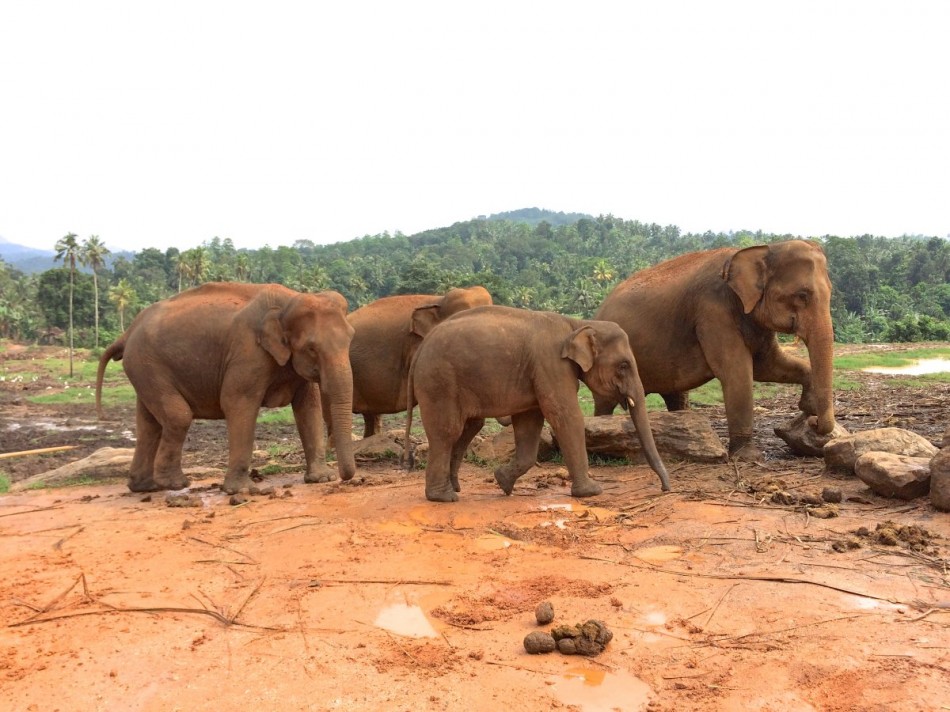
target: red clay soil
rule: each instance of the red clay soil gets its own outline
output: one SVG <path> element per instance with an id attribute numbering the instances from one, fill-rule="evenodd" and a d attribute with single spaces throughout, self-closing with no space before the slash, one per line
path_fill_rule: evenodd
<path id="1" fill-rule="evenodd" d="M 909 711 L 946 709 L 950 698 L 950 515 L 935 511 L 926 499 L 904 502 L 875 497 L 857 478 L 826 472 L 821 459 L 792 457 L 770 429 L 793 416 L 795 397 L 785 391 L 761 405 L 756 427 L 765 462 L 707 465 L 669 462 L 673 492 L 661 495 L 655 474 L 646 466 L 594 465 L 592 475 L 606 486 L 602 497 L 572 501 L 562 466 L 547 462 L 523 477 L 510 498 L 500 493 L 488 468 L 464 464 L 460 502 L 441 505 L 424 500 L 422 472 L 404 473 L 393 463 L 364 463 L 352 483 L 304 485 L 292 425 L 259 428 L 257 468 L 280 463 L 282 472 L 262 478 L 263 493 L 236 507 L 217 487 L 226 454 L 222 423 L 197 423 L 188 441 L 186 464 L 198 470 L 190 506 L 169 507 L 163 494 L 131 494 L 122 481 L 0 495 L 0 710 L 499 710 L 736 710 Z M 113 412 L 111 422 L 96 425 L 92 411 L 34 406 L 26 398 L 41 388 L 6 382 L 0 389 L 0 452 L 69 443 L 81 446 L 70 453 L 0 460 L 0 469 L 16 480 L 77 458 L 103 445 L 129 447 L 130 411 Z M 939 443 L 950 404 L 948 385 L 910 393 L 882 377 L 862 377 L 862 389 L 839 394 L 839 419 L 849 430 L 899 424 Z M 527 633 L 592 619 L 604 622 L 614 637 L 599 656 L 527 655 L 522 643 Z M 554 623 L 538 626 L 534 611 L 543 600 L 553 603 Z M 821 492 L 840 490 L 840 504 L 822 504 Z M 724 426 L 721 409 L 705 409 L 720 433 Z M 273 444 L 290 453 L 268 457 Z"/>

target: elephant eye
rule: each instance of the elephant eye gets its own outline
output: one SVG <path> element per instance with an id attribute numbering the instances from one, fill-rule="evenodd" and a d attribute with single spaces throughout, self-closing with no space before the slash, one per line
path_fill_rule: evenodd
<path id="1" fill-rule="evenodd" d="M 626 360 L 624 360 L 620 362 L 618 366 L 618 370 L 622 371 L 626 371 L 630 369 L 630 362 Z"/>
<path id="2" fill-rule="evenodd" d="M 807 289 L 801 289 L 796 292 L 795 297 L 801 302 L 806 304 L 810 301 L 811 295 L 811 291 Z"/>

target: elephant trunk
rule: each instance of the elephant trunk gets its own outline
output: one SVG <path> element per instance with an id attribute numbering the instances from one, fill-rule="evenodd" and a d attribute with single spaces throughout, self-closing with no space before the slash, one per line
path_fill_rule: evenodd
<path id="1" fill-rule="evenodd" d="M 658 452 L 650 425 L 647 413 L 645 396 L 642 387 L 640 387 L 636 398 L 628 398 L 628 405 L 631 417 L 642 445 L 643 451 L 648 463 L 660 478 L 663 491 L 669 491 L 670 487 L 668 475 L 664 464 Z"/>
<path id="2" fill-rule="evenodd" d="M 352 374 L 348 364 L 346 367 L 335 369 L 331 377 L 322 379 L 321 388 L 321 397 L 328 399 L 331 428 L 331 436 L 337 459 L 340 480 L 349 480 L 355 475 L 356 469 L 352 438 Z"/>
<path id="3" fill-rule="evenodd" d="M 808 335 L 801 335 L 808 348 L 811 370 L 811 380 L 810 389 L 811 409 L 817 417 L 815 429 L 819 435 L 829 434 L 835 426 L 833 384 L 833 332 L 829 319 L 829 323 L 813 330 Z"/>

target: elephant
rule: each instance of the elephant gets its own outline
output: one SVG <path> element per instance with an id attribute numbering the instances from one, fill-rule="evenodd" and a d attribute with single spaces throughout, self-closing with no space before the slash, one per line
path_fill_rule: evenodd
<path id="1" fill-rule="evenodd" d="M 352 376 L 348 356 L 353 330 L 346 318 L 347 302 L 338 292 L 303 294 L 277 284 L 265 285 L 221 282 L 205 284 L 153 304 L 138 314 L 125 332 L 104 351 L 99 361 L 96 384 L 96 408 L 101 420 L 101 391 L 104 372 L 109 360 L 120 360 L 136 393 L 136 443 L 127 487 L 133 492 L 182 489 L 190 483 L 181 468 L 182 448 L 192 419 L 226 419 L 229 448 L 228 467 L 222 489 L 230 494 L 252 486 L 249 470 L 256 421 L 260 407 L 282 407 L 291 403 L 306 462 L 305 483 L 335 480 L 338 473 L 327 465 L 321 400 L 329 402 L 340 479 L 350 480 L 356 472 L 352 443 Z"/>
<path id="2" fill-rule="evenodd" d="M 642 382 L 647 393 L 660 393 L 670 411 L 688 408 L 688 391 L 716 378 L 721 382 L 729 437 L 729 452 L 733 459 L 759 460 L 762 454 L 753 444 L 753 381 L 796 383 L 803 387 L 799 408 L 806 413 L 813 428 L 823 436 L 835 427 L 832 381 L 833 332 L 830 305 L 832 289 L 823 248 L 813 241 L 790 240 L 743 248 L 722 248 L 685 254 L 633 274 L 613 289 L 596 313 L 594 318 L 616 322 L 624 329 L 638 358 Z M 775 333 L 795 334 L 807 345 L 808 361 L 784 352 Z M 595 393 L 595 415 L 611 413 L 618 399 Z"/>
<path id="3" fill-rule="evenodd" d="M 495 469 L 494 478 L 505 494 L 510 495 L 517 479 L 536 462 L 542 426 L 546 418 L 557 437 L 572 482 L 571 494 L 577 498 L 600 494 L 603 487 L 589 477 L 584 421 L 577 395 L 580 380 L 596 393 L 627 403 L 648 462 L 660 477 L 663 490 L 669 490 L 668 474 L 658 453 L 648 421 L 643 389 L 627 336 L 614 322 L 579 320 L 553 313 L 502 306 L 484 306 L 461 312 L 433 328 L 419 346 L 411 366 L 407 387 L 407 403 L 418 403 L 429 446 L 425 477 L 425 493 L 428 500 L 445 502 L 458 501 L 458 471 L 466 449 L 488 417 L 511 416 L 516 448 L 513 460 Z M 412 423 L 411 408 L 405 425 L 407 447 Z"/>
<path id="4" fill-rule="evenodd" d="M 397 295 L 379 299 L 350 313 L 347 318 L 356 331 L 350 346 L 350 360 L 353 373 L 353 412 L 361 414 L 364 420 L 364 438 L 381 431 L 381 414 L 396 413 L 406 410 L 406 389 L 408 373 L 412 357 L 427 332 L 435 325 L 460 311 L 493 303 L 490 293 L 481 285 L 465 288 L 453 288 L 444 295 Z"/>

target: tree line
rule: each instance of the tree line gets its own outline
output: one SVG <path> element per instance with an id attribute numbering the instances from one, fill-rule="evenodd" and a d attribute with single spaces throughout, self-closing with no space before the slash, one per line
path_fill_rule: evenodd
<path id="1" fill-rule="evenodd" d="M 325 246 L 303 239 L 289 246 L 237 250 L 230 239 L 216 237 L 191 250 L 146 248 L 130 256 L 111 257 L 107 246 L 94 235 L 81 240 L 71 232 L 56 242 L 57 259 L 64 265 L 35 275 L 23 274 L 0 260 L 0 338 L 65 343 L 73 337 L 77 346 L 94 348 L 112 341 L 144 306 L 206 281 L 277 282 L 300 291 L 337 290 L 356 308 L 384 296 L 401 293 L 441 293 L 454 286 L 485 285 L 496 303 L 590 317 L 613 287 L 631 273 L 683 253 L 726 246 L 743 247 L 796 237 L 758 232 L 683 233 L 675 226 L 663 226 L 607 216 L 591 217 L 530 209 L 466 221 L 412 235 L 383 233 Z M 846 343 L 950 340 L 950 241 L 936 237 L 907 236 L 891 238 L 866 235 L 858 237 L 824 236 L 816 239 L 826 251 L 833 288 L 832 313 L 837 341 Z"/>

